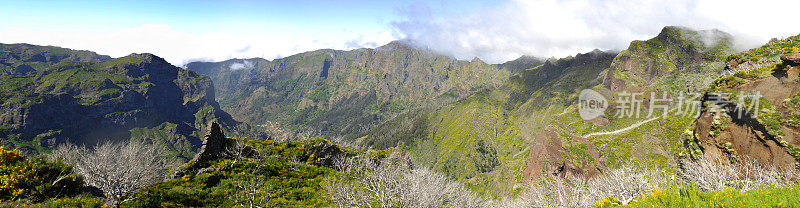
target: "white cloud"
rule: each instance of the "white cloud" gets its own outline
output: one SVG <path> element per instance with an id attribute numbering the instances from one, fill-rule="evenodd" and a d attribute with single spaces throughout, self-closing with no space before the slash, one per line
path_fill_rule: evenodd
<path id="1" fill-rule="evenodd" d="M 354 37 L 338 35 L 296 34 L 300 32 L 282 28 L 277 28 L 286 32 L 228 31 L 224 32 L 195 34 L 175 30 L 167 25 L 153 24 L 141 25 L 143 26 L 113 30 L 58 30 L 36 29 L 0 29 L 0 43 L 26 43 L 40 45 L 51 45 L 74 49 L 94 51 L 98 53 L 115 57 L 125 56 L 132 53 L 151 53 L 164 58 L 171 63 L 180 66 L 192 61 L 222 61 L 233 58 L 246 58 L 259 57 L 271 59 L 322 48 L 349 49 L 361 45 L 345 44 Z M 385 44 L 395 39 L 388 30 L 374 34 L 363 34 L 357 37 L 357 41 L 352 43 L 379 45 Z"/>
<path id="2" fill-rule="evenodd" d="M 245 69 L 251 68 L 254 66 L 252 62 L 245 60 L 241 63 L 232 63 L 229 67 L 229 68 L 231 71 L 235 71 Z"/>
<path id="3" fill-rule="evenodd" d="M 800 1 L 789 1 L 767 0 L 763 1 L 687 0 L 676 0 L 672 1 L 654 0 L 629 1 L 624 0 L 514 0 L 496 7 L 480 9 L 476 12 L 455 17 L 442 17 L 426 8 L 416 5 L 400 12 L 407 15 L 407 20 L 393 22 L 392 25 L 397 36 L 409 39 L 418 44 L 453 55 L 461 59 L 468 59 L 477 56 L 491 63 L 497 63 L 516 58 L 523 54 L 547 57 L 561 57 L 591 50 L 595 48 L 617 50 L 625 49 L 632 40 L 646 39 L 655 36 L 663 26 L 678 25 L 701 29 L 715 28 L 731 33 L 735 36 L 743 38 L 750 47 L 765 43 L 770 37 L 785 37 L 800 33 L 800 21 L 796 21 L 796 8 L 800 8 Z"/>

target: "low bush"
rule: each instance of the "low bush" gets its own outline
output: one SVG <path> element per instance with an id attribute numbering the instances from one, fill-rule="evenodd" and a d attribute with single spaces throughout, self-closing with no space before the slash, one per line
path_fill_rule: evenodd
<path id="1" fill-rule="evenodd" d="M 0 146 L 0 202 L 5 201 L 20 200 L 22 199 L 37 202 L 50 198 L 55 198 L 73 195 L 81 192 L 83 185 L 82 178 L 73 172 L 72 167 L 60 162 L 49 162 L 43 157 L 28 157 L 20 151 L 15 149 L 7 149 L 3 146 Z"/>
<path id="2" fill-rule="evenodd" d="M 236 152 L 228 152 L 230 157 L 212 161 L 208 164 L 200 166 L 187 169 L 185 175 L 152 185 L 141 190 L 130 200 L 122 203 L 120 207 L 324 207 L 328 206 L 328 195 L 324 188 L 324 178 L 335 171 L 330 168 L 316 165 L 312 162 L 314 157 L 310 149 L 316 144 L 327 141 L 316 139 L 301 141 L 278 142 L 270 140 L 253 140 L 237 139 L 239 146 L 244 144 L 247 148 L 232 148 L 227 151 L 236 151 L 246 149 L 252 149 L 257 154 L 240 157 L 235 155 L 243 155 Z"/>

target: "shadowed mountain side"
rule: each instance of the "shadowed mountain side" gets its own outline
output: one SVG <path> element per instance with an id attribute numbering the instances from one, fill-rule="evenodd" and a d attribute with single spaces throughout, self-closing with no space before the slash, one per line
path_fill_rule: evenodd
<path id="1" fill-rule="evenodd" d="M 149 54 L 134 54 L 124 57 L 102 61 L 95 59 L 84 60 L 67 58 L 51 65 L 23 75 L 0 76 L 0 102 L 4 111 L 0 116 L 0 137 L 3 143 L 30 150 L 40 150 L 66 142 L 91 146 L 100 142 L 126 140 L 131 138 L 152 140 L 171 149 L 178 157 L 189 158 L 200 144 L 199 134 L 205 127 L 205 123 L 215 120 L 228 125 L 237 123 L 226 113 L 221 111 L 214 98 L 214 90 L 210 78 L 171 65 L 159 57 Z M 48 54 L 61 53 L 69 54 L 72 50 L 49 47 L 28 46 L 29 50 L 44 51 Z M 12 50 L 4 50 L 4 54 L 23 56 Z M 78 51 L 72 56 L 79 56 L 88 52 Z"/>

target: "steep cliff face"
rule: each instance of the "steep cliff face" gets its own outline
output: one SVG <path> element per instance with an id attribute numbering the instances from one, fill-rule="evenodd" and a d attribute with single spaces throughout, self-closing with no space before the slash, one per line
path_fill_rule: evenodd
<path id="1" fill-rule="evenodd" d="M 394 42 L 374 49 L 360 49 L 348 51 L 328 50 L 317 50 L 270 61 L 262 59 L 237 59 L 214 63 L 197 62 L 188 64 L 187 68 L 212 78 L 219 93 L 218 99 L 222 106 L 236 118 L 257 125 L 297 131 L 313 130 L 328 136 L 336 136 L 358 133 L 377 125 L 401 112 L 427 105 L 449 102 L 486 88 L 496 88 L 510 75 L 509 71 L 479 61 L 462 61 L 427 50 L 418 49 L 400 42 Z"/>
<path id="2" fill-rule="evenodd" d="M 800 157 L 800 89 L 800 67 L 796 61 L 800 50 L 800 35 L 774 41 L 763 46 L 730 56 L 728 60 L 728 68 L 735 73 L 719 78 L 712 83 L 711 90 L 720 94 L 706 96 L 704 100 L 706 105 L 694 128 L 687 132 L 693 135 L 683 143 L 689 151 L 687 156 L 700 157 L 721 161 L 754 160 L 763 165 L 785 168 L 799 165 Z"/>
<path id="3" fill-rule="evenodd" d="M 159 57 L 149 54 L 133 54 L 128 56 L 111 60 L 69 58 L 25 74 L 0 76 L 0 101 L 3 112 L 0 116 L 0 136 L 3 142 L 19 147 L 39 150 L 65 142 L 90 145 L 109 140 L 138 139 L 149 139 L 172 148 L 178 156 L 186 157 L 193 155 L 193 151 L 200 143 L 198 133 L 211 119 L 231 124 L 233 120 L 220 109 L 214 98 L 214 90 L 210 78 L 171 65 Z M 31 50 L 39 50 L 46 54 L 54 53 L 52 48 L 26 45 Z M 12 56 L 24 56 L 13 50 L 2 51 Z M 57 49 L 63 53 L 70 53 L 69 49 Z M 79 57 L 84 52 L 76 52 Z"/>

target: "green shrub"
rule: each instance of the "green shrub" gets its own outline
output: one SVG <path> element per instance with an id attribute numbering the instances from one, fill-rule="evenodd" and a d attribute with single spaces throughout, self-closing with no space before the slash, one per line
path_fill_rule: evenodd
<path id="1" fill-rule="evenodd" d="M 636 202 L 621 207 L 705 207 L 796 207 L 800 206 L 800 184 L 781 188 L 777 187 L 758 188 L 743 193 L 734 189 L 728 189 L 716 192 L 702 192 L 697 188 L 689 185 L 679 189 L 666 190 L 658 189 L 648 194 L 643 196 Z M 605 199 L 597 202 L 597 207 L 617 207 L 608 202 L 614 199 Z"/>
<path id="2" fill-rule="evenodd" d="M 102 198 L 94 197 L 79 196 L 79 197 L 60 198 L 54 199 L 50 199 L 46 201 L 39 203 L 35 204 L 19 202 L 16 202 L 12 204 L 4 204 L 0 205 L 0 208 L 39 208 L 57 208 L 72 207 L 93 208 L 97 208 L 106 207 L 104 202 Z"/>
<path id="3" fill-rule="evenodd" d="M 43 156 L 28 158 L 21 151 L 14 149 L 7 149 L 0 145 L 0 201 L 26 199 L 36 202 L 69 194 L 75 194 L 81 191 L 83 184 L 82 178 L 73 172 L 72 167 L 59 162 L 49 162 Z"/>
<path id="4" fill-rule="evenodd" d="M 323 207 L 328 205 L 328 195 L 323 187 L 324 179 L 334 171 L 332 168 L 317 166 L 312 163 L 314 157 L 309 150 L 316 144 L 329 141 L 322 139 L 313 139 L 306 141 L 277 142 L 270 140 L 238 140 L 259 153 L 257 155 L 239 159 L 222 159 L 213 161 L 206 165 L 187 165 L 186 175 L 147 187 L 138 192 L 133 200 L 122 203 L 120 207 L 225 207 L 246 206 L 251 202 L 246 201 L 247 196 L 254 196 L 259 206 L 274 207 Z"/>

